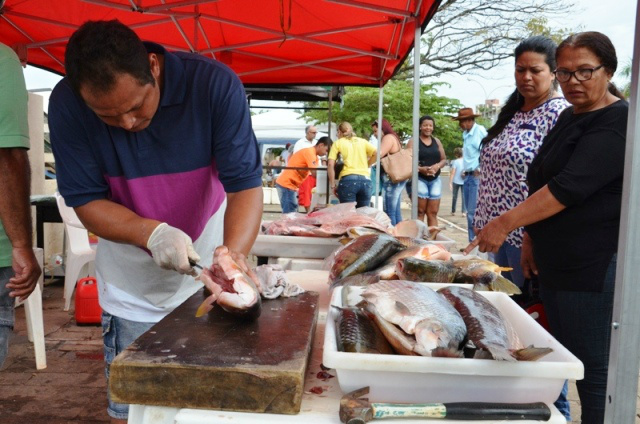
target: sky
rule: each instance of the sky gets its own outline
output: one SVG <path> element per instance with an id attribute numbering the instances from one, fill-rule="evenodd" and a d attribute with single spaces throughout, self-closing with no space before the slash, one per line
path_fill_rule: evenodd
<path id="1" fill-rule="evenodd" d="M 554 22 L 550 21 L 550 25 L 561 28 L 575 28 L 581 26 L 583 31 L 600 31 L 610 38 L 615 47 L 619 63 L 618 69 L 631 60 L 633 53 L 634 30 L 637 4 L 636 0 L 572 0 L 583 10 L 578 10 L 569 18 Z M 503 102 L 515 88 L 513 73 L 514 69 L 514 62 L 510 61 L 491 71 L 475 75 L 456 76 L 450 75 L 442 77 L 439 81 L 451 83 L 451 88 L 439 88 L 438 94 L 448 97 L 459 99 L 464 106 L 473 107 L 479 104 L 483 104 L 485 99 L 497 98 Z M 622 80 L 614 76 L 613 80 L 619 87 Z"/>
<path id="2" fill-rule="evenodd" d="M 635 0 L 573 0 L 579 7 L 572 16 L 556 22 L 550 21 L 550 25 L 564 28 L 568 27 L 573 28 L 580 26 L 585 30 L 600 31 L 610 37 L 616 49 L 620 68 L 632 59 L 636 8 L 637 4 Z M 508 62 L 489 72 L 461 76 L 449 75 L 441 77 L 437 81 L 450 83 L 450 87 L 441 87 L 437 90 L 440 95 L 459 99 L 464 106 L 472 107 L 484 103 L 485 99 L 496 98 L 503 100 L 514 90 L 513 62 Z M 28 90 L 51 89 L 60 80 L 60 76 L 28 66 L 24 71 Z M 45 99 L 45 109 L 49 93 L 43 92 Z M 622 80 L 614 76 L 614 81 L 619 85 Z M 434 82 L 437 80 L 430 80 L 426 82 Z"/>

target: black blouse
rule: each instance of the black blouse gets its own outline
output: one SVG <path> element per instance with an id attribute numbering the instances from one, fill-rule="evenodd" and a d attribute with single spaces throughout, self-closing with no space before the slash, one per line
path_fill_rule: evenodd
<path id="1" fill-rule="evenodd" d="M 540 282 L 550 289 L 576 291 L 602 291 L 605 272 L 617 248 L 620 217 L 628 106 L 626 101 L 620 100 L 604 108 L 591 112 L 573 114 L 573 106 L 562 112 L 556 124 L 544 139 L 538 154 L 531 163 L 528 173 L 529 195 L 546 185 L 555 198 L 567 208 L 558 213 L 525 228 L 533 242 L 535 260 L 538 267 Z"/>

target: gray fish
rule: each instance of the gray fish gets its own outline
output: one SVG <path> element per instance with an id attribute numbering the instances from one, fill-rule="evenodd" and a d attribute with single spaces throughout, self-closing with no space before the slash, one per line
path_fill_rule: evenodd
<path id="1" fill-rule="evenodd" d="M 551 348 L 536 348 L 532 347 L 524 348 L 513 328 L 496 307 L 483 296 L 475 291 L 460 286 L 450 286 L 438 290 L 453 306 L 459 313 L 466 324 L 469 338 L 480 351 L 476 353 L 476 358 L 486 358 L 486 352 L 492 358 L 498 360 L 512 361 L 521 360 L 533 361 L 551 352 Z"/>
<path id="2" fill-rule="evenodd" d="M 333 305 L 339 312 L 336 321 L 336 333 L 338 349 L 345 352 L 388 354 L 393 354 L 394 352 L 387 340 L 368 313 L 356 307 L 342 308 Z"/>
<path id="3" fill-rule="evenodd" d="M 406 334 L 414 335 L 416 343 L 413 351 L 424 356 L 450 356 L 457 357 L 461 356 L 460 348 L 463 344 L 466 336 L 466 328 L 461 316 L 443 297 L 423 284 L 400 280 L 396 281 L 384 281 L 368 286 L 361 295 L 366 301 L 374 306 L 376 313 L 385 320 L 400 327 Z"/>
<path id="4" fill-rule="evenodd" d="M 429 282 L 452 283 L 459 270 L 451 261 L 429 260 L 424 260 L 409 257 L 399 260 L 396 265 L 396 273 L 400 279 L 419 282 Z"/>
<path id="5" fill-rule="evenodd" d="M 401 250 L 406 248 L 393 237 L 386 234 L 371 234 L 361 236 L 342 248 L 335 256 L 331 268 L 329 277 L 330 283 L 353 275 L 363 273 L 375 269 L 383 263 L 390 257 Z"/>

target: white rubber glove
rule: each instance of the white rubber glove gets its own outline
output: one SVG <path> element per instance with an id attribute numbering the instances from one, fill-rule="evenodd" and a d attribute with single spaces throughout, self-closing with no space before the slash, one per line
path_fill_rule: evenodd
<path id="1" fill-rule="evenodd" d="M 200 257 L 194 249 L 191 238 L 185 233 L 179 229 L 168 225 L 167 223 L 160 223 L 154 230 L 148 240 L 147 245 L 147 249 L 151 251 L 155 263 L 164 269 L 174 270 L 182 274 L 197 275 L 197 273 L 188 261 L 190 260 L 195 263 L 200 262 Z"/>

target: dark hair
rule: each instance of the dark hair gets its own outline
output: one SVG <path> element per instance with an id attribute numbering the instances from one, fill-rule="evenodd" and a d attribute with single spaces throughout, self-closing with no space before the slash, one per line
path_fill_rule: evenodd
<path id="1" fill-rule="evenodd" d="M 557 56 L 564 48 L 585 48 L 592 52 L 597 57 L 608 72 L 613 75 L 617 69 L 618 62 L 615 48 L 610 39 L 605 35 L 599 32 L 591 31 L 587 32 L 583 32 L 571 35 L 561 42 L 557 49 Z M 624 100 L 624 96 L 612 82 L 609 82 L 608 90 L 612 95 Z"/>
<path id="2" fill-rule="evenodd" d="M 462 157 L 463 155 L 463 149 L 460 147 L 455 147 L 453 151 L 455 157 L 458 158 Z"/>
<path id="3" fill-rule="evenodd" d="M 328 136 L 324 136 L 322 137 L 321 137 L 317 140 L 316 145 L 319 144 L 324 144 L 329 148 L 331 145 L 332 141 L 330 137 Z"/>
<path id="4" fill-rule="evenodd" d="M 545 57 L 545 61 L 552 73 L 556 68 L 556 45 L 554 41 L 547 37 L 541 36 L 532 36 L 519 43 L 514 52 L 516 62 L 523 53 L 532 52 L 540 54 Z M 517 112 L 523 107 L 525 99 L 516 88 L 506 101 L 499 114 L 495 124 L 487 130 L 487 135 L 482 141 L 483 145 L 499 135 Z M 557 89 L 557 81 L 554 79 L 552 86 Z"/>
<path id="5" fill-rule="evenodd" d="M 383 136 L 386 135 L 391 134 L 395 136 L 399 139 L 398 135 L 393 128 L 389 121 L 384 118 L 383 117 L 381 128 Z M 377 120 L 371 125 L 377 125 Z"/>
<path id="6" fill-rule="evenodd" d="M 423 121 L 428 120 L 432 121 L 433 125 L 433 130 L 435 131 L 436 128 L 435 123 L 435 119 L 431 116 L 427 115 L 423 115 L 419 120 L 419 126 L 420 128 L 423 122 Z"/>
<path id="7" fill-rule="evenodd" d="M 104 93 L 112 88 L 117 74 L 124 73 L 130 74 L 142 85 L 155 84 L 150 67 L 148 53 L 144 45 L 135 32 L 117 20 L 108 21 L 88 21 L 75 31 L 68 42 L 65 54 L 65 65 L 67 78 L 75 91 L 79 93 L 81 86 L 87 84 L 94 90 Z"/>

